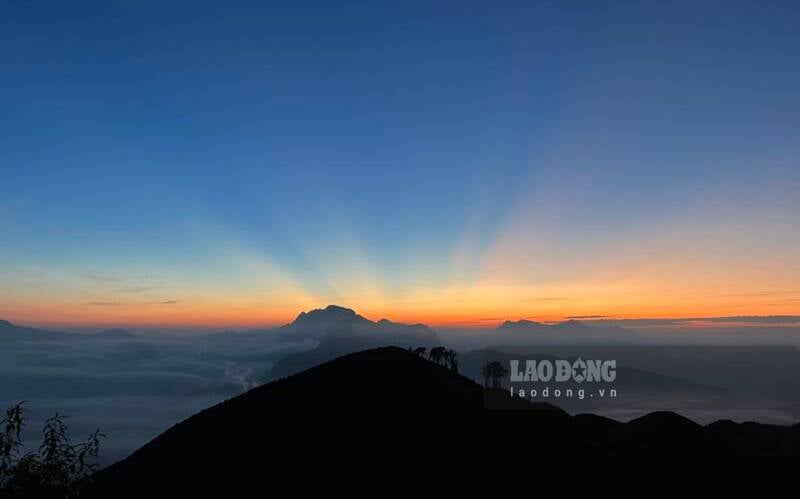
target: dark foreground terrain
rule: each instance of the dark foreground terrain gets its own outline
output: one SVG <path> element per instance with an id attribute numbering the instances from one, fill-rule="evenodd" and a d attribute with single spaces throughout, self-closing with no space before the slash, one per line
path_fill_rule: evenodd
<path id="1" fill-rule="evenodd" d="M 662 488 L 702 477 L 717 490 L 732 486 L 741 476 L 735 457 L 800 457 L 800 426 L 786 427 L 721 421 L 704 427 L 673 413 L 654 413 L 625 424 L 594 415 L 571 416 L 552 406 L 507 398 L 505 390 L 486 390 L 472 381 L 399 348 L 388 347 L 352 354 L 258 388 L 206 410 L 171 428 L 124 460 L 98 473 L 94 493 L 98 497 L 188 497 L 193 496 L 254 497 L 291 489 L 291 496 L 326 495 L 336 491 L 383 490 L 434 483 L 439 487 L 460 487 L 494 481 L 526 491 L 544 484 L 589 488 L 602 483 L 613 489 L 633 485 L 644 479 L 656 479 Z M 492 397 L 492 407 L 503 406 L 504 410 L 486 410 L 484 397 Z"/>

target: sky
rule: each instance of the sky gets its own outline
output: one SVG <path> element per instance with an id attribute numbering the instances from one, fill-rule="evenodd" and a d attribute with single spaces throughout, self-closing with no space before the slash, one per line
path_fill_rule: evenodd
<path id="1" fill-rule="evenodd" d="M 800 4 L 791 1 L 427 2 L 159 2 L 5 2 L 0 11 L 0 317 L 22 324 L 247 327 L 285 323 L 301 311 L 337 302 L 370 317 L 444 325 L 490 325 L 509 319 L 600 315 L 625 319 L 800 314 Z"/>

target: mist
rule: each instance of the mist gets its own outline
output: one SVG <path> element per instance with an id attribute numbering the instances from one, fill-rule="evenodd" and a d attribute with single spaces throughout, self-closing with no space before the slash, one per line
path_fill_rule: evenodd
<path id="1" fill-rule="evenodd" d="M 282 362 L 307 368 L 343 354 L 403 340 L 402 347 L 440 344 L 459 351 L 464 359 L 464 373 L 479 382 L 481 351 L 508 346 L 529 346 L 543 352 L 561 347 L 607 347 L 604 355 L 619 359 L 625 366 L 727 392 L 689 405 L 674 397 L 665 399 L 664 406 L 594 408 L 619 419 L 630 419 L 652 409 L 679 409 L 701 421 L 722 417 L 741 420 L 754 419 L 767 422 L 795 421 L 800 413 L 800 387 L 796 386 L 800 329 L 795 325 L 760 323 L 732 326 L 711 321 L 704 326 L 659 321 L 653 322 L 570 321 L 558 324 L 543 324 L 526 321 L 508 322 L 498 328 L 429 328 L 384 322 L 374 323 L 335 306 L 279 329 L 242 332 L 211 333 L 198 331 L 177 335 L 151 331 L 133 333 L 116 331 L 119 336 L 57 333 L 8 325 L 0 353 L 0 404 L 4 407 L 24 400 L 30 420 L 25 439 L 31 448 L 38 446 L 41 423 L 56 412 L 67 415 L 72 438 L 80 439 L 98 427 L 106 434 L 100 461 L 105 464 L 119 460 L 175 424 L 200 411 L 293 371 L 272 368 Z M 701 355 L 674 354 L 673 346 L 696 346 L 727 347 L 763 345 L 789 348 L 776 350 L 744 349 L 753 355 L 730 360 L 730 351 L 712 350 Z M 361 328 L 343 327 L 342 315 L 361 322 Z M 751 365 L 751 370 L 740 370 L 740 365 Z"/>
<path id="2" fill-rule="evenodd" d="M 41 423 L 56 412 L 67 415 L 71 435 L 78 440 L 98 427 L 106 434 L 101 455 L 102 463 L 109 463 L 125 456 L 174 424 L 205 408 L 242 393 L 270 379 L 270 369 L 276 360 L 286 355 L 314 347 L 313 341 L 277 341 L 272 334 L 254 336 L 234 335 L 212 335 L 170 339 L 154 337 L 139 337 L 129 340 L 83 341 L 25 341 L 5 342 L 0 351 L 0 407 L 4 408 L 24 400 L 31 421 L 27 428 L 26 441 L 30 447 L 38 446 Z"/>

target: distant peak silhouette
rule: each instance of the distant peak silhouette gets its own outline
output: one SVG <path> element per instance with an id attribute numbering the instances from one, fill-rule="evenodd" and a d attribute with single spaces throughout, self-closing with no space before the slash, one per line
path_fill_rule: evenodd
<path id="1" fill-rule="evenodd" d="M 278 330 L 283 332 L 290 333 L 294 336 L 299 335 L 304 335 L 316 338 L 320 338 L 332 330 L 339 331 L 350 331 L 354 327 L 360 327 L 375 324 L 351 309 L 335 305 L 329 305 L 323 309 L 316 309 L 300 313 L 293 322 L 280 327 Z"/>
<path id="2" fill-rule="evenodd" d="M 332 304 L 331 304 L 327 306 L 326 306 L 324 310 L 330 312 L 345 312 L 353 315 L 357 315 L 355 311 L 346 307 L 341 306 Z"/>
<path id="3" fill-rule="evenodd" d="M 322 323 L 327 323 L 331 324 L 343 320 L 361 320 L 366 321 L 366 319 L 358 314 L 353 310 L 348 308 L 336 305 L 329 305 L 322 309 L 316 309 L 306 312 L 301 312 L 292 323 L 286 326 L 313 324 L 318 325 Z"/>
<path id="4" fill-rule="evenodd" d="M 503 322 L 499 329 L 503 329 L 519 327 L 525 327 L 546 326 L 539 322 L 522 319 L 517 321 L 507 320 Z"/>

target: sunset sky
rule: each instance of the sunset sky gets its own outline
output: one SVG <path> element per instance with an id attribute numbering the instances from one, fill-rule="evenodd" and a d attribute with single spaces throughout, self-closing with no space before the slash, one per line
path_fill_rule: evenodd
<path id="1" fill-rule="evenodd" d="M 625 318 L 800 314 L 800 2 L 727 1 L 673 2 L 284 2 L 126 2 L 10 2 L 0 7 L 0 317 L 20 324 L 244 327 L 281 324 L 303 311 L 336 302 L 370 317 L 444 325 L 494 325 L 506 319 L 601 315 Z"/>

